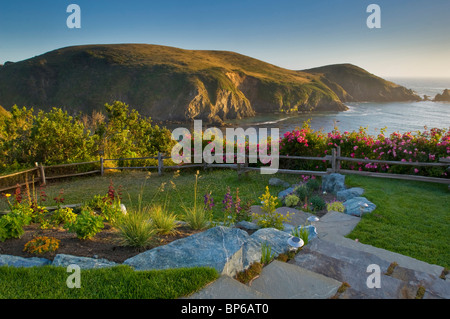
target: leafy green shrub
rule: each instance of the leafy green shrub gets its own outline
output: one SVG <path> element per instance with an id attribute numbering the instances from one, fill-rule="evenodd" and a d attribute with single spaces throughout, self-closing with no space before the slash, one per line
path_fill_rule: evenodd
<path id="1" fill-rule="evenodd" d="M 294 189 L 295 194 L 297 194 L 297 195 L 300 200 L 300 201 L 304 202 L 306 198 L 310 196 L 310 189 L 303 184 L 299 186 Z"/>
<path id="2" fill-rule="evenodd" d="M 337 201 L 333 201 L 335 202 L 327 203 L 327 210 L 330 211 L 344 212 L 345 211 L 345 207 L 342 202 Z"/>
<path id="3" fill-rule="evenodd" d="M 4 242 L 6 239 L 15 238 L 20 238 L 24 233 L 23 227 L 28 225 L 31 221 L 31 216 L 24 214 L 19 211 L 14 210 L 9 213 L 5 215 L 0 218 L 0 241 Z"/>
<path id="4" fill-rule="evenodd" d="M 143 208 L 131 209 L 129 211 L 123 218 L 120 223 L 117 227 L 119 231 L 120 241 L 121 245 L 137 248 L 144 248 L 150 246 L 156 233 L 156 229 L 151 221 L 151 217 L 149 211 L 147 207 Z"/>
<path id="5" fill-rule="evenodd" d="M 167 211 L 164 207 L 160 206 L 152 206 L 150 215 L 153 224 L 158 233 L 162 235 L 172 235 L 177 232 L 176 228 L 179 227 L 177 220 L 177 215 L 174 214 Z"/>
<path id="6" fill-rule="evenodd" d="M 296 206 L 299 202 L 300 201 L 299 197 L 293 194 L 286 196 L 285 201 L 285 205 L 289 207 L 291 207 Z"/>
<path id="7" fill-rule="evenodd" d="M 51 216 L 51 224 L 57 226 L 61 224 L 71 223 L 75 222 L 76 218 L 77 218 L 77 214 L 75 214 L 71 208 L 65 207 L 66 208 L 61 208 L 53 212 Z"/>
<path id="8" fill-rule="evenodd" d="M 324 199 L 322 197 L 318 196 L 314 196 L 310 198 L 310 202 L 313 207 L 314 212 L 315 211 L 319 211 L 322 210 L 326 208 L 326 203 Z"/>
<path id="9" fill-rule="evenodd" d="M 315 191 L 319 190 L 320 186 L 321 185 L 319 180 L 316 178 L 312 178 L 307 181 L 306 186 L 310 191 Z"/>
<path id="10" fill-rule="evenodd" d="M 259 198 L 261 201 L 262 206 L 262 210 L 266 213 L 272 213 L 276 208 L 279 204 L 278 202 L 278 198 L 274 196 L 271 196 L 268 185 L 267 187 L 266 185 L 266 190 L 264 194 Z"/>
<path id="11" fill-rule="evenodd" d="M 75 221 L 67 223 L 64 226 L 69 232 L 76 233 L 77 237 L 78 238 L 83 240 L 92 238 L 94 236 L 104 228 L 103 218 L 97 215 L 93 212 L 87 210 L 83 210 L 80 215 L 78 215 Z"/>

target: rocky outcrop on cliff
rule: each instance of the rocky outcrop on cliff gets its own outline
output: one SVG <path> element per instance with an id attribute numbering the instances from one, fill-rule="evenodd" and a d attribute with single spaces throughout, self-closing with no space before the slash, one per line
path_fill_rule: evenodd
<path id="1" fill-rule="evenodd" d="M 440 102 L 450 102 L 450 91 L 449 89 L 445 89 L 442 94 L 437 94 L 434 99 L 433 101 Z"/>
<path id="2" fill-rule="evenodd" d="M 351 64 L 337 64 L 305 70 L 303 72 L 308 72 L 313 74 L 320 75 L 322 82 L 326 83 L 339 97 L 344 102 L 368 102 L 366 101 L 377 102 L 404 101 L 418 101 L 422 99 L 411 90 L 371 74 L 365 70 Z"/>

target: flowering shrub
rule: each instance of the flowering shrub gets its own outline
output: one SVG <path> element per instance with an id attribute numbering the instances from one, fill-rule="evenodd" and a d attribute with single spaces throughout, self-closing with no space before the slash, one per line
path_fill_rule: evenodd
<path id="1" fill-rule="evenodd" d="M 290 220 L 290 214 L 288 213 L 285 215 L 279 213 L 275 213 L 275 208 L 279 205 L 278 198 L 274 196 L 271 196 L 268 185 L 266 187 L 266 191 L 260 198 L 262 206 L 262 209 L 265 214 L 253 214 L 253 217 L 261 228 L 270 228 L 272 227 L 280 230 L 284 229 L 283 223 Z"/>
<path id="2" fill-rule="evenodd" d="M 345 207 L 342 202 L 338 201 L 335 201 L 327 203 L 327 210 L 330 211 L 344 212 L 345 211 Z"/>
<path id="3" fill-rule="evenodd" d="M 430 130 L 403 133 L 394 132 L 388 136 L 384 135 L 385 129 L 381 130 L 378 136 L 370 136 L 365 128 L 361 128 L 357 131 L 341 133 L 338 128 L 326 134 L 319 131 L 312 130 L 307 122 L 302 127 L 291 132 L 286 132 L 280 140 L 280 155 L 295 156 L 306 156 L 321 157 L 331 154 L 331 150 L 339 146 L 341 150 L 341 156 L 369 160 L 411 162 L 438 162 L 441 157 L 450 158 L 450 130 L 434 128 Z M 380 172 L 429 176 L 449 178 L 445 167 L 431 167 L 408 165 L 395 165 L 372 163 L 341 161 L 341 169 Z M 280 160 L 280 166 L 284 168 L 308 170 L 326 170 L 326 161 Z"/>
<path id="4" fill-rule="evenodd" d="M 64 226 L 69 232 L 76 233 L 78 239 L 90 239 L 93 237 L 104 228 L 103 217 L 99 216 L 94 213 L 87 210 L 83 210 L 77 217 L 75 221 L 66 223 Z"/>
<path id="5" fill-rule="evenodd" d="M 25 244 L 24 251 L 28 252 L 32 254 L 43 254 L 48 252 L 52 252 L 56 251 L 59 247 L 60 240 L 56 239 L 57 238 L 43 236 L 39 236 L 31 240 Z"/>

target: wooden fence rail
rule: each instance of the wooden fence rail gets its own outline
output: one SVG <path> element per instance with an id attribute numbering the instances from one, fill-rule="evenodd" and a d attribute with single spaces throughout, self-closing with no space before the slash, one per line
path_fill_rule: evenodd
<path id="1" fill-rule="evenodd" d="M 0 193 L 20 186 L 24 186 L 28 183 L 33 183 L 26 177 L 29 175 L 38 177 L 33 182 L 38 182 L 43 186 L 49 180 L 97 174 L 104 175 L 105 170 L 152 169 L 157 169 L 159 176 L 163 174 L 164 170 L 170 169 L 201 168 L 205 169 L 220 168 L 235 169 L 240 176 L 251 171 L 261 171 L 261 167 L 249 167 L 250 159 L 254 158 L 258 158 L 258 156 L 246 154 L 244 163 L 214 163 L 210 164 L 205 162 L 179 165 L 164 165 L 164 159 L 170 159 L 170 157 L 158 152 L 158 155 L 151 157 L 129 158 L 107 159 L 102 158 L 98 161 L 47 166 L 36 164 L 35 168 L 22 171 L 0 177 L 0 181 L 9 178 L 17 177 L 21 175 L 25 175 L 27 180 L 24 182 L 12 184 L 0 189 Z M 323 176 L 332 173 L 337 173 L 354 174 L 375 177 L 397 179 L 432 182 L 448 184 L 450 189 L 450 179 L 444 178 L 415 175 L 397 174 L 341 169 L 341 162 L 377 163 L 381 164 L 430 167 L 448 167 L 450 170 L 450 159 L 441 158 L 439 162 L 428 163 L 418 162 L 409 162 L 354 158 L 341 156 L 341 152 L 340 147 L 333 149 L 331 154 L 323 157 L 279 155 L 279 159 L 315 161 L 329 162 L 331 165 L 324 171 L 281 169 L 276 170 L 278 173 L 287 174 L 297 174 Z M 84 165 L 92 165 L 99 164 L 101 168 L 84 172 L 60 175 L 46 176 L 46 170 L 58 168 L 63 168 Z M 149 159 L 156 159 L 159 164 L 154 166 L 130 167 L 125 166 L 119 167 L 106 167 L 104 162 L 113 161 L 121 161 L 146 160 Z M 236 156 L 236 154 L 223 154 L 224 157 L 231 156 Z"/>

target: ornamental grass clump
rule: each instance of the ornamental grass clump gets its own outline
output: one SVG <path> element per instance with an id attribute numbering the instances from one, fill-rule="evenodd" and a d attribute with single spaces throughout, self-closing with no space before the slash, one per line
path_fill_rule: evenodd
<path id="1" fill-rule="evenodd" d="M 153 243 L 154 237 L 157 233 L 157 230 L 152 221 L 151 207 L 147 205 L 143 207 L 142 201 L 142 197 L 140 194 L 137 207 L 131 207 L 127 213 L 121 220 L 117 227 L 119 231 L 119 243 L 124 246 L 134 247 L 139 249 L 148 247 Z"/>
<path id="2" fill-rule="evenodd" d="M 207 228 L 211 225 L 212 217 L 212 213 L 210 209 L 209 209 L 207 205 L 202 205 L 197 203 L 197 193 L 198 185 L 199 171 L 198 170 L 195 176 L 194 192 L 194 196 L 193 207 L 189 207 L 183 206 L 184 212 L 185 212 L 184 219 L 189 226 L 190 227 L 195 230 L 199 230 Z"/>
<path id="3" fill-rule="evenodd" d="M 173 235 L 177 233 L 177 228 L 180 226 L 177 222 L 177 215 L 168 211 L 164 206 L 159 205 L 151 207 L 150 211 L 150 215 L 152 223 L 158 234 L 163 235 Z"/>

